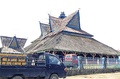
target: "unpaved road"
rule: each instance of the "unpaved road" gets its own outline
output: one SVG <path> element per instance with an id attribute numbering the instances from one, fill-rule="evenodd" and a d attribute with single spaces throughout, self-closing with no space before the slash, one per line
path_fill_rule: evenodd
<path id="1" fill-rule="evenodd" d="M 64 79 L 120 79 L 120 72 L 115 72 L 117 73 L 110 73 L 98 74 L 84 75 L 70 76 L 69 76 L 66 78 Z"/>

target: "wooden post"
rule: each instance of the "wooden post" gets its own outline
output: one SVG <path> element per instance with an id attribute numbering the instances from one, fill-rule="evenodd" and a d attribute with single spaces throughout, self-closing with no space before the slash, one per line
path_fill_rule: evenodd
<path id="1" fill-rule="evenodd" d="M 117 64 L 115 56 L 113 54 L 113 56 L 115 63 L 116 64 Z"/>
<path id="2" fill-rule="evenodd" d="M 86 59 L 87 54 L 85 53 L 83 54 Z"/>
<path id="3" fill-rule="evenodd" d="M 100 62 L 98 57 L 97 59 L 97 63 L 99 66 L 100 63 L 98 62 Z"/>
<path id="4" fill-rule="evenodd" d="M 65 57 L 66 53 L 67 52 L 63 52 L 62 50 L 62 52 L 64 55 Z"/>
<path id="5" fill-rule="evenodd" d="M 109 66 L 109 56 L 107 56 L 107 63 Z"/>
<path id="6" fill-rule="evenodd" d="M 98 56 L 100 56 L 101 59 L 103 56 L 102 54 Z"/>
<path id="7" fill-rule="evenodd" d="M 85 59 L 85 64 L 88 64 L 87 57 L 86 59 L 87 54 L 85 53 L 83 54 Z"/>
<path id="8" fill-rule="evenodd" d="M 96 54 L 91 54 L 93 58 L 93 62 Z"/>
<path id="9" fill-rule="evenodd" d="M 114 60 L 115 58 L 115 56 L 113 55 Z"/>
<path id="10" fill-rule="evenodd" d="M 50 53 L 50 51 L 47 52 Z"/>
<path id="11" fill-rule="evenodd" d="M 116 64 L 118 64 L 118 60 L 116 58 Z"/>
<path id="12" fill-rule="evenodd" d="M 116 59 L 115 55 L 114 58 L 116 62 L 117 65 L 118 63 L 118 59 Z"/>

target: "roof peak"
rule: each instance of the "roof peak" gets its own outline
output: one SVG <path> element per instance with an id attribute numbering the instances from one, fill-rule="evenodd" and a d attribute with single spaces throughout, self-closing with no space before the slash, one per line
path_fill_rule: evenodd
<path id="1" fill-rule="evenodd" d="M 59 17 L 59 18 L 64 19 L 66 17 L 64 12 L 61 12 L 60 16 Z"/>
<path id="2" fill-rule="evenodd" d="M 49 30 L 50 28 L 50 33 L 47 35 L 55 34 L 64 30 L 69 32 L 72 33 L 78 33 L 84 35 L 82 36 L 87 35 L 88 35 L 92 37 L 91 34 L 89 34 L 85 32 L 81 31 L 82 30 L 80 24 L 80 17 L 79 10 L 76 10 L 76 11 L 67 16 L 66 17 L 64 12 L 61 12 L 60 16 L 59 17 L 59 18 L 52 16 L 49 14 L 49 28 L 50 26 Z M 82 34 L 83 33 L 85 34 Z"/>

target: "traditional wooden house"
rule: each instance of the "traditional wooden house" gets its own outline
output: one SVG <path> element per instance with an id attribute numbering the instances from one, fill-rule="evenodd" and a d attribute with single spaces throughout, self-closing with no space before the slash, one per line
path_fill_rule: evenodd
<path id="1" fill-rule="evenodd" d="M 60 14 L 59 18 L 49 15 L 49 24 L 40 23 L 41 31 L 41 36 L 34 41 L 28 46 L 25 48 L 26 52 L 31 53 L 42 51 L 47 51 L 52 53 L 61 54 L 63 55 L 67 53 L 77 53 L 75 54 L 80 55 L 86 57 L 104 57 L 102 56 L 109 57 L 118 57 L 119 54 L 120 56 L 120 53 L 111 47 L 108 46 L 98 41 L 93 38 L 93 35 L 90 34 L 81 29 L 80 22 L 80 16 L 79 11 L 80 10 L 76 11 L 70 15 L 69 16 L 65 16 L 64 12 L 61 12 L 61 16 Z"/>
<path id="2" fill-rule="evenodd" d="M 28 39 L 22 38 L 16 38 L 16 36 L 12 37 L 4 36 L 0 36 L 1 40 L 2 46 L 0 49 L 0 53 L 25 53 L 24 48 L 23 48 L 27 40 Z"/>

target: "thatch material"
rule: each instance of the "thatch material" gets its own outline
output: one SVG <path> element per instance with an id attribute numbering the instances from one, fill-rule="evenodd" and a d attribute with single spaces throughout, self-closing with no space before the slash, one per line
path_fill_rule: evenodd
<path id="1" fill-rule="evenodd" d="M 120 55 L 119 52 L 114 49 L 113 48 L 106 45 L 98 41 L 93 38 L 92 37 L 94 36 L 86 32 L 81 29 L 80 24 L 79 11 L 77 11 L 68 16 L 64 18 L 57 18 L 49 15 L 49 22 L 50 24 L 42 26 L 42 27 L 46 27 L 50 26 L 50 33 L 46 33 L 48 29 L 45 32 L 44 30 L 45 34 L 44 32 L 44 36 L 45 37 L 41 36 L 38 38 L 30 45 L 25 48 L 26 52 L 31 53 L 42 51 L 65 51 L 70 52 L 87 53 L 97 54 L 110 55 Z"/>
<path id="2" fill-rule="evenodd" d="M 14 49 L 6 47 L 2 47 L 4 48 L 1 48 L 1 53 L 23 53 L 26 52 L 22 50 L 24 49 Z"/>
<path id="3" fill-rule="evenodd" d="M 51 29 L 51 33 L 50 33 L 46 36 L 50 36 L 58 33 L 64 30 L 65 31 L 72 32 L 73 33 L 77 33 L 82 35 L 86 35 L 92 37 L 94 36 L 86 32 L 81 29 L 80 25 L 79 21 L 80 23 L 79 15 L 79 11 L 75 11 L 75 12 L 66 17 L 61 19 L 62 18 L 57 18 L 50 15 L 49 16 L 49 23 L 51 24 L 49 24 L 51 28 L 50 31 Z M 79 16 L 76 16 L 77 15 Z"/>
<path id="4" fill-rule="evenodd" d="M 14 37 L 3 36 L 0 36 L 2 45 L 2 47 L 7 46 L 5 47 L 9 47 L 10 44 L 14 38 L 15 37 L 16 39 L 15 35 Z M 18 42 L 19 46 L 23 48 L 27 40 L 28 39 L 22 38 L 17 38 L 16 41 Z"/>
<path id="5" fill-rule="evenodd" d="M 23 48 L 27 40 L 28 39 L 22 38 L 16 38 L 16 36 L 12 37 L 4 36 L 0 36 L 1 37 L 2 47 L 0 51 L 0 53 L 16 53 L 20 52 L 18 53 L 22 52 L 21 53 L 25 52 Z"/>
<path id="6" fill-rule="evenodd" d="M 43 38 L 48 34 L 50 33 L 50 26 L 49 25 L 44 23 L 40 23 L 41 33 L 41 38 Z"/>
<path id="7" fill-rule="evenodd" d="M 99 42 L 93 38 L 88 38 L 80 36 L 73 36 L 62 33 L 60 33 L 57 35 L 51 36 L 44 39 L 36 45 L 34 46 L 33 44 L 32 48 L 33 47 L 31 51 L 32 52 L 47 51 L 51 50 L 54 51 L 59 51 L 57 50 L 62 51 L 69 51 L 82 53 L 83 52 L 95 54 L 99 54 L 110 55 L 118 55 L 119 53 L 111 47 L 108 46 L 100 42 Z"/>

